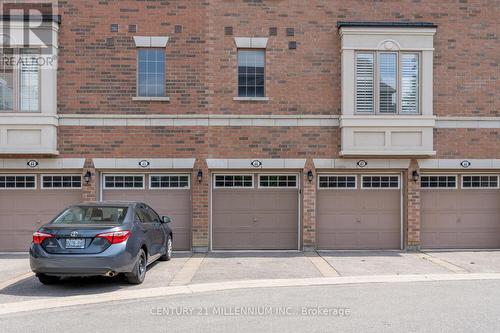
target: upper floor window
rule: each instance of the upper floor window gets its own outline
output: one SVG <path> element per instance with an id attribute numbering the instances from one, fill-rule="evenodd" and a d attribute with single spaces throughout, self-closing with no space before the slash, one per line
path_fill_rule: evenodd
<path id="1" fill-rule="evenodd" d="M 356 104 L 356 113 L 399 114 L 416 114 L 420 113 L 419 106 L 419 82 L 420 78 L 419 71 L 419 54 L 408 52 L 363 52 L 356 52 L 355 70 Z"/>
<path id="2" fill-rule="evenodd" d="M 40 108 L 40 67 L 38 63 L 38 58 L 39 52 L 37 49 L 23 48 L 19 49 L 3 48 L 0 52 L 1 59 L 0 64 L 0 111 L 23 112 L 39 112 Z"/>
<path id="3" fill-rule="evenodd" d="M 165 80 L 165 50 L 160 48 L 140 48 L 138 51 L 138 78 L 137 89 L 139 97 L 166 97 Z"/>
<path id="4" fill-rule="evenodd" d="M 265 50 L 238 50 L 238 97 L 265 97 L 264 73 L 265 65 Z"/>

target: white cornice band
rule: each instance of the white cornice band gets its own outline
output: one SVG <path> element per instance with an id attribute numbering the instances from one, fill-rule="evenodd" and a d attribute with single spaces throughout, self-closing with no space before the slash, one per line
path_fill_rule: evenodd
<path id="1" fill-rule="evenodd" d="M 314 164 L 316 169 L 357 169 L 361 170 L 370 169 L 396 169 L 400 170 L 404 169 L 408 169 L 410 164 L 410 159 L 314 159 Z"/>
<path id="2" fill-rule="evenodd" d="M 21 169 L 28 170 L 39 170 L 62 169 L 83 169 L 85 162 L 85 158 L 65 158 L 43 159 L 31 158 L 33 159 L 0 159 L 0 169 L 13 169 L 17 170 Z"/>
<path id="3" fill-rule="evenodd" d="M 340 116 L 336 115 L 224 115 L 220 114 L 192 115 L 175 114 L 169 115 L 136 115 L 114 114 L 101 115 L 97 114 L 82 115 L 76 114 L 62 114 L 57 116 L 59 126 L 180 126 L 269 126 L 273 127 L 288 126 L 292 127 L 296 126 L 313 127 L 340 127 Z M 500 128 L 500 117 L 437 117 L 431 116 L 421 118 L 423 122 L 435 121 L 435 128 Z M 27 119 L 14 117 L 10 122 L 21 123 Z M 405 117 L 399 117 L 401 124 L 404 124 Z M 374 117 L 373 121 L 379 121 L 383 123 L 384 119 L 379 119 Z M 9 122 L 9 117 L 3 117 L 2 121 Z M 349 117 L 344 117 L 343 122 L 349 121 Z M 413 116 L 412 119 L 417 118 Z"/>
<path id="4" fill-rule="evenodd" d="M 257 170 L 266 169 L 302 169 L 305 167 L 306 159 L 264 159 L 254 158 L 252 159 L 207 159 L 206 161 L 209 169 L 253 169 Z"/>
<path id="5" fill-rule="evenodd" d="M 458 170 L 481 169 L 500 169 L 500 159 L 419 159 L 418 162 L 420 169 L 454 169 Z"/>
<path id="6" fill-rule="evenodd" d="M 150 158 L 152 159 L 144 158 L 94 158 L 93 161 L 95 169 L 103 170 L 104 169 L 138 169 L 142 170 L 155 169 L 193 169 L 195 161 L 195 158 Z"/>

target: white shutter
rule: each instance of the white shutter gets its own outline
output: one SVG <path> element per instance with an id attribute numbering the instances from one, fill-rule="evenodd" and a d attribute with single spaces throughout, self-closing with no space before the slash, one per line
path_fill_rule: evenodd
<path id="1" fill-rule="evenodd" d="M 402 96 L 401 113 L 419 113 L 419 63 L 418 54 L 403 53 L 401 56 L 401 84 Z"/>
<path id="2" fill-rule="evenodd" d="M 359 113 L 373 113 L 374 109 L 374 53 L 357 53 L 356 56 L 356 111 Z"/>

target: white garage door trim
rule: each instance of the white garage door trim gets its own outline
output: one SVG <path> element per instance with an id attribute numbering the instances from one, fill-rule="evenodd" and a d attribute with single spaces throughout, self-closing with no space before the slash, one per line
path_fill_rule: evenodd
<path id="1" fill-rule="evenodd" d="M 209 215 L 209 251 L 214 252 L 286 252 L 288 251 L 293 252 L 300 251 L 302 239 L 301 240 L 302 205 L 302 196 L 301 173 L 286 172 L 278 173 L 263 173 L 255 172 L 251 173 L 247 172 L 213 172 L 210 177 L 209 188 L 209 206 L 210 210 Z M 255 181 L 259 182 L 257 188 L 261 190 L 260 183 L 260 175 L 296 175 L 297 182 L 296 187 L 298 195 L 297 196 L 298 203 L 297 220 L 297 250 L 213 250 L 213 192 L 213 188 L 220 190 L 226 188 L 226 187 L 221 187 L 215 186 L 215 180 L 217 175 L 243 175 L 252 176 L 252 187 L 227 187 L 230 189 L 234 188 L 245 189 L 255 189 Z M 275 189 L 280 187 L 264 187 L 261 189 Z"/>

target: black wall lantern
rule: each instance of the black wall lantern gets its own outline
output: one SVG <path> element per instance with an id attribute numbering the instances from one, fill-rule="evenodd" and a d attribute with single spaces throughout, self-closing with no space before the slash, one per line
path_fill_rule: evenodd
<path id="1" fill-rule="evenodd" d="M 307 173 L 307 178 L 309 182 L 312 182 L 314 178 L 314 176 L 312 170 L 309 170 Z"/>
<path id="2" fill-rule="evenodd" d="M 87 185 L 90 181 L 92 176 L 90 171 L 89 170 L 85 173 L 84 178 L 84 180 Z"/>
<path id="3" fill-rule="evenodd" d="M 412 173 L 412 179 L 415 183 L 416 182 L 419 180 L 420 176 L 420 175 L 417 170 L 414 170 Z"/>
<path id="4" fill-rule="evenodd" d="M 203 174 L 202 170 L 199 170 L 197 174 L 197 179 L 199 183 L 201 183 L 203 178 Z"/>

